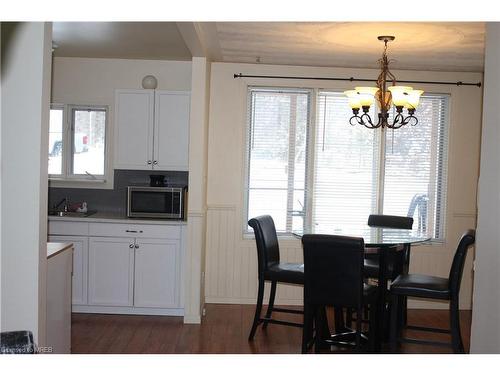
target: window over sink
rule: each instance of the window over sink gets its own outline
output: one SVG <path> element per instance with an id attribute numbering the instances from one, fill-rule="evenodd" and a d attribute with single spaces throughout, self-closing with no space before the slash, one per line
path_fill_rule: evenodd
<path id="1" fill-rule="evenodd" d="M 368 216 L 374 213 L 414 217 L 414 228 L 425 232 L 437 240 L 444 239 L 448 144 L 449 96 L 444 94 L 428 94 L 423 96 L 418 111 L 419 123 L 415 126 L 406 126 L 397 130 L 368 128 L 348 125 L 352 114 L 345 95 L 340 91 L 262 87 L 248 87 L 248 123 L 245 203 L 245 232 L 252 231 L 246 225 L 249 218 L 264 214 L 272 215 L 279 233 L 288 233 L 306 226 L 323 226 L 329 229 L 366 224 Z"/>
<path id="2" fill-rule="evenodd" d="M 105 182 L 107 169 L 107 154 L 106 150 L 107 134 L 107 119 L 108 109 L 104 106 L 87 106 L 52 104 L 50 112 L 48 170 L 49 178 L 56 181 Z"/>

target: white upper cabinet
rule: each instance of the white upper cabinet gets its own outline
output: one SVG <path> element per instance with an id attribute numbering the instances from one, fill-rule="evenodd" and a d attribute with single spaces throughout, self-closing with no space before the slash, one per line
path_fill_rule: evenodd
<path id="1" fill-rule="evenodd" d="M 190 105 L 190 94 L 187 92 L 179 92 L 157 91 L 155 98 L 155 119 L 154 142 L 154 167 L 161 170 L 188 170 L 189 125 Z"/>
<path id="2" fill-rule="evenodd" d="M 115 161 L 114 166 L 118 169 L 151 169 L 153 160 L 154 114 L 154 90 L 116 90 L 115 95 Z"/>
<path id="3" fill-rule="evenodd" d="M 115 157 L 114 166 L 118 169 L 138 169 L 149 170 L 153 169 L 170 170 L 188 170 L 189 119 L 190 105 L 190 92 L 150 90 L 115 90 L 115 107 L 116 111 L 115 124 Z"/>

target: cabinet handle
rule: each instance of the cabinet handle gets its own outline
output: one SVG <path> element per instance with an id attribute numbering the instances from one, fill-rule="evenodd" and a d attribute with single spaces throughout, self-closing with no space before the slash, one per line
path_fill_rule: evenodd
<path id="1" fill-rule="evenodd" d="M 153 165 L 157 165 L 158 163 L 158 161 L 154 160 L 153 163 Z"/>
<path id="2" fill-rule="evenodd" d="M 143 232 L 142 230 L 136 231 L 138 230 L 126 230 L 127 233 L 143 233 Z"/>
<path id="3" fill-rule="evenodd" d="M 151 165 L 152 163 L 151 159 L 150 161 L 149 159 L 147 162 L 148 165 Z"/>
<path id="4" fill-rule="evenodd" d="M 139 249 L 139 245 L 137 244 L 135 244 L 135 249 Z"/>
<path id="5" fill-rule="evenodd" d="M 134 244 L 131 244 L 130 243 L 129 248 L 133 249 L 131 248 L 134 248 Z"/>

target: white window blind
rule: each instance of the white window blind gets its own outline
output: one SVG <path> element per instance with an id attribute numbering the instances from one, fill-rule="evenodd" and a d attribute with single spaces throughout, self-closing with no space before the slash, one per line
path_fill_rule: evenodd
<path id="1" fill-rule="evenodd" d="M 334 92 L 319 92 L 317 103 L 316 142 L 315 146 L 312 221 L 313 225 L 326 231 L 353 226 L 366 222 L 368 215 L 376 210 L 377 195 L 379 144 L 380 132 L 370 130 L 360 126 L 352 126 L 347 122 L 352 115 L 347 98 L 342 93 Z"/>
<path id="2" fill-rule="evenodd" d="M 444 229 L 443 222 L 445 213 L 447 164 L 448 126 L 448 97 L 443 95 L 428 96 L 422 97 L 417 113 L 419 123 L 415 126 L 405 126 L 394 131 L 390 130 L 386 132 L 385 162 L 383 206 L 383 213 L 389 215 L 410 216 L 414 217 L 414 229 L 419 229 L 427 232 L 436 238 L 442 238 Z"/>
<path id="3" fill-rule="evenodd" d="M 306 197 L 307 134 L 308 134 L 310 91 L 301 90 L 249 88 L 248 122 L 249 126 L 248 143 L 248 178 L 247 207 L 248 219 L 263 214 L 270 214 L 273 218 L 278 232 L 289 232 L 296 228 L 302 228 L 304 224 Z"/>

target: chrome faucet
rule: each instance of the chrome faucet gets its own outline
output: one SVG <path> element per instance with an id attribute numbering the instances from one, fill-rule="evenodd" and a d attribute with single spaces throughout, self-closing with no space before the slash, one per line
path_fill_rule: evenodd
<path id="1" fill-rule="evenodd" d="M 55 211 L 56 210 L 64 203 L 64 212 L 68 212 L 69 204 L 69 199 L 68 197 L 64 197 L 60 202 L 53 206 L 53 210 Z"/>

